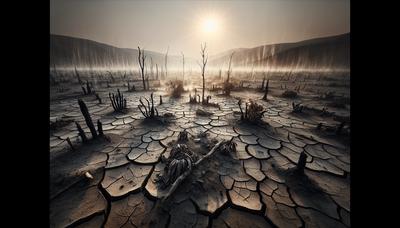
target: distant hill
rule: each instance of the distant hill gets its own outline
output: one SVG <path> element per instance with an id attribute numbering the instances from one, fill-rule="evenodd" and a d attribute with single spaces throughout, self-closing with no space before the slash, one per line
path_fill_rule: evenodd
<path id="1" fill-rule="evenodd" d="M 265 45 L 252 48 L 239 48 L 220 53 L 210 57 L 207 66 L 224 69 L 228 65 L 230 54 L 235 51 L 232 61 L 233 67 L 255 67 L 270 65 L 281 66 L 323 67 L 335 67 L 348 68 L 350 59 L 350 33 L 340 35 L 313 39 L 292 43 L 285 43 L 269 45 Z M 138 49 L 119 48 L 109 45 L 85 39 L 71 37 L 58 35 L 50 35 L 50 65 L 54 64 L 58 67 L 63 66 L 82 66 L 93 67 L 97 66 L 108 67 L 126 65 L 133 66 L 137 66 Z M 147 64 L 150 65 L 150 58 L 152 58 L 154 66 L 158 64 L 160 71 L 164 64 L 164 57 L 165 53 L 154 52 L 145 50 Z M 178 67 L 179 69 L 182 65 L 182 60 L 181 56 L 174 56 L 168 55 L 168 68 Z M 187 67 L 191 66 L 198 67 L 195 59 L 185 58 L 185 63 Z"/>
<path id="2" fill-rule="evenodd" d="M 137 66 L 138 62 L 138 49 L 118 48 L 107 44 L 96 42 L 91 40 L 51 34 L 50 37 L 50 65 L 63 66 L 69 67 L 72 66 L 94 66 L 101 66 L 105 67 L 110 66 L 130 65 Z M 161 53 L 145 50 L 146 59 L 146 63 L 150 65 L 150 59 L 152 57 L 154 66 L 157 62 L 160 71 L 164 64 L 164 59 L 165 53 Z M 171 67 L 178 63 L 180 67 L 182 63 L 182 58 L 179 56 L 174 56 L 168 55 L 168 67 Z"/>
<path id="3" fill-rule="evenodd" d="M 292 43 L 286 43 L 260 46 L 252 48 L 243 48 L 231 50 L 221 54 L 211 57 L 209 62 L 210 66 L 219 67 L 226 67 L 229 61 L 230 53 L 235 52 L 232 59 L 232 65 L 238 67 L 238 66 L 249 67 L 256 66 L 256 67 L 269 65 L 280 66 L 297 66 L 295 65 L 306 67 L 339 67 L 348 68 L 350 64 L 350 33 L 340 35 L 313 39 Z"/>

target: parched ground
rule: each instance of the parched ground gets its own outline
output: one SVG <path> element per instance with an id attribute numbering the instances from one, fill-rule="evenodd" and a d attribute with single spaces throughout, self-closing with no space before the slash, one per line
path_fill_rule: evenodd
<path id="1" fill-rule="evenodd" d="M 50 227 L 331 227 L 350 227 L 350 152 L 348 135 L 337 135 L 325 130 L 326 126 L 338 126 L 337 116 L 321 116 L 316 110 L 298 114 L 292 113 L 292 99 L 280 98 L 281 91 L 272 91 L 268 102 L 261 100 L 262 92 L 249 91 L 233 92 L 231 97 L 213 96 L 211 100 L 221 107 L 206 107 L 188 104 L 188 94 L 184 94 L 180 99 L 169 98 L 164 91 L 154 91 L 156 106 L 160 114 L 173 113 L 174 117 L 167 123 L 145 121 L 137 108 L 140 96 L 149 97 L 150 92 L 124 92 L 129 108 L 127 115 L 114 113 L 108 98 L 108 91 L 115 92 L 115 87 L 98 91 L 104 103 L 100 105 L 93 95 L 67 97 L 51 101 L 50 112 L 52 122 L 64 120 L 50 132 Z M 159 199 L 166 193 L 156 187 L 155 176 L 165 168 L 160 156 L 169 152 L 168 142 L 176 140 L 178 133 L 186 129 L 192 138 L 203 132 L 207 132 L 207 138 L 220 141 L 233 139 L 237 144 L 237 152 L 230 155 L 216 154 L 196 168 L 166 203 L 161 203 Z M 89 137 L 90 132 L 79 109 L 77 97 L 85 101 L 94 122 L 100 119 L 107 139 L 100 138 L 83 145 L 79 139 L 74 121 L 78 121 Z M 244 99 L 253 98 L 268 111 L 263 118 L 264 124 L 255 125 L 239 122 L 237 97 Z M 295 101 L 319 110 L 326 105 L 314 96 L 304 92 Z M 292 171 L 303 151 L 308 155 L 304 176 L 295 176 Z M 198 108 L 212 112 L 212 116 L 202 117 L 195 114 Z M 335 112 L 348 119 L 349 109 L 340 109 Z M 69 136 L 75 150 L 70 149 L 66 141 Z M 159 105 L 159 95 L 163 95 L 163 104 Z M 92 179 L 85 177 L 87 170 L 92 175 Z M 316 129 L 320 122 L 324 127 Z"/>

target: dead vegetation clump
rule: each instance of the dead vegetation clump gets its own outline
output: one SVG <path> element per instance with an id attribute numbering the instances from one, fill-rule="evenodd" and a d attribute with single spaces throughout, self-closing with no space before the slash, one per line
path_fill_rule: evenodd
<path id="1" fill-rule="evenodd" d="M 237 151 L 236 150 L 237 143 L 233 141 L 233 137 L 230 141 L 228 141 L 221 143 L 219 150 L 220 150 L 222 154 L 227 155 L 229 155 Z"/>
<path id="2" fill-rule="evenodd" d="M 118 88 L 117 93 L 118 94 L 110 93 L 109 94 L 109 98 L 111 102 L 111 104 L 115 112 L 121 112 L 127 108 L 127 102 L 123 95 Z"/>
<path id="3" fill-rule="evenodd" d="M 152 92 L 150 97 L 151 103 L 148 99 L 144 97 L 144 98 L 147 103 L 147 108 L 146 106 L 142 100 L 142 97 L 139 99 L 140 105 L 138 105 L 138 107 L 140 111 L 146 119 L 147 118 L 154 118 L 159 116 L 159 114 L 157 108 L 154 107 L 154 103 L 153 94 Z"/>
<path id="4" fill-rule="evenodd" d="M 189 103 L 196 104 L 196 103 L 200 103 L 201 99 L 199 94 L 197 94 L 197 90 L 195 87 L 194 91 L 195 93 L 193 97 L 191 96 L 193 95 L 189 94 Z"/>
<path id="5" fill-rule="evenodd" d="M 172 80 L 168 82 L 167 85 L 171 93 L 171 96 L 175 98 L 179 98 L 183 92 L 185 92 L 183 85 L 183 81 L 179 80 Z"/>
<path id="6" fill-rule="evenodd" d="M 255 101 L 251 100 L 250 101 L 245 103 L 245 110 L 243 113 L 242 105 L 242 101 L 243 100 L 239 99 L 238 103 L 241 114 L 241 120 L 247 121 L 253 123 L 259 122 L 265 112 L 263 106 L 256 103 Z"/>
<path id="7" fill-rule="evenodd" d="M 304 106 L 302 105 L 300 104 L 302 103 L 295 104 L 293 101 L 292 104 L 292 112 L 295 113 L 301 113 L 303 110 Z"/>
<path id="8" fill-rule="evenodd" d="M 226 81 L 225 81 L 223 85 L 223 94 L 227 96 L 230 96 L 231 91 L 234 89 L 234 84 L 230 82 Z"/>

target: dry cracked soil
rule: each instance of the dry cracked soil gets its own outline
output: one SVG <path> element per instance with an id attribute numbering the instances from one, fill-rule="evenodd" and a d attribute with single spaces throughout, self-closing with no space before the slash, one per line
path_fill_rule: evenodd
<path id="1" fill-rule="evenodd" d="M 156 106 L 160 114 L 171 113 L 175 115 L 167 122 L 147 121 L 138 110 L 139 97 L 150 97 L 150 92 L 124 92 L 128 108 L 127 113 L 114 113 L 108 98 L 108 91 L 115 92 L 117 88 L 106 88 L 97 91 L 104 102 L 100 105 L 93 95 L 77 95 L 52 100 L 50 107 L 50 122 L 59 123 L 50 133 L 50 227 L 246 227 L 350 227 L 350 157 L 349 136 L 333 134 L 317 126 L 321 123 L 326 127 L 340 124 L 333 116 L 324 116 L 311 111 L 300 113 L 292 113 L 292 99 L 284 98 L 272 91 L 267 101 L 261 100 L 262 92 L 237 91 L 232 93 L 230 97 L 214 95 L 211 91 L 212 99 L 219 107 L 206 107 L 188 103 L 188 92 L 178 99 L 170 98 L 165 91 L 159 90 L 154 91 Z M 196 168 L 164 204 L 159 200 L 166 192 L 158 188 L 155 179 L 165 166 L 161 161 L 161 156 L 167 154 L 171 148 L 170 144 L 183 129 L 187 131 L 190 137 L 195 137 L 200 133 L 206 133 L 208 138 L 220 141 L 233 139 L 237 145 L 237 151 L 229 155 L 216 154 Z M 83 144 L 78 136 L 75 121 L 79 123 L 89 137 L 90 132 L 76 102 L 78 97 L 84 100 L 94 121 L 101 120 L 106 137 L 95 139 Z M 237 102 L 238 97 L 245 99 L 254 99 L 267 110 L 262 119 L 265 124 L 252 124 L 241 122 Z M 325 105 L 315 96 L 305 94 L 296 101 L 320 111 Z M 301 152 L 306 152 L 307 158 L 304 175 L 293 174 Z M 211 112 L 210 116 L 197 116 L 195 111 L 199 108 Z M 349 116 L 349 110 L 340 111 L 345 118 Z M 67 137 L 73 143 L 74 151 L 66 142 Z M 159 95 L 163 95 L 163 104 L 159 105 Z M 91 178 L 84 176 L 89 171 Z"/>

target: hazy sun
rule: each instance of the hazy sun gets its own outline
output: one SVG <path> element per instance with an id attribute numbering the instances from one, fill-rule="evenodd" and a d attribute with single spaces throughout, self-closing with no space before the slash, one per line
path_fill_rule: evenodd
<path id="1" fill-rule="evenodd" d="M 204 32 L 209 33 L 213 33 L 217 32 L 218 28 L 218 20 L 217 22 L 216 18 L 210 17 L 206 18 L 205 18 L 202 23 L 202 28 Z"/>

